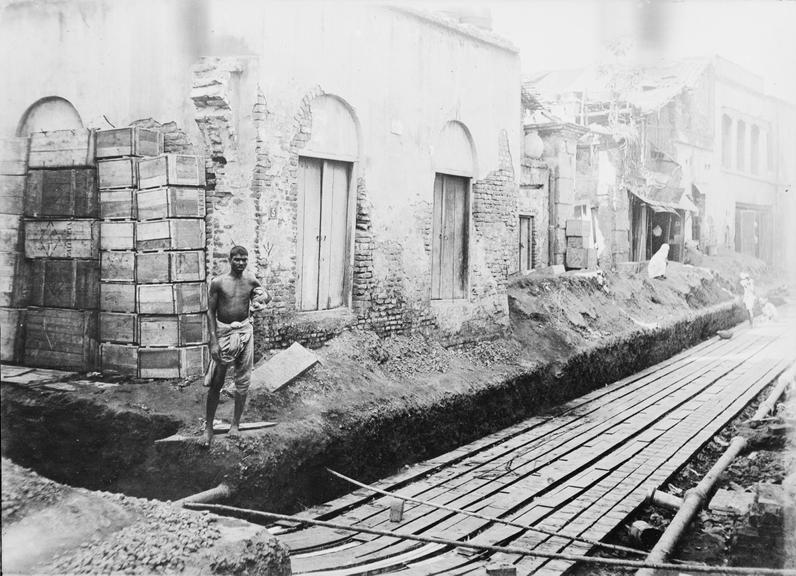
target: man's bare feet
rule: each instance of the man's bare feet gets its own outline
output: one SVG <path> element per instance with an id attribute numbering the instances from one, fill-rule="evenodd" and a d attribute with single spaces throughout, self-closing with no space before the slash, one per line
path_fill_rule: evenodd
<path id="1" fill-rule="evenodd" d="M 201 446 L 205 448 L 209 448 L 212 444 L 214 435 L 213 430 L 212 424 L 205 427 L 204 436 L 200 442 Z"/>
<path id="2" fill-rule="evenodd" d="M 227 436 L 230 438 L 238 438 L 240 437 L 240 433 L 238 425 L 233 423 L 230 427 L 229 432 L 228 430 Z"/>

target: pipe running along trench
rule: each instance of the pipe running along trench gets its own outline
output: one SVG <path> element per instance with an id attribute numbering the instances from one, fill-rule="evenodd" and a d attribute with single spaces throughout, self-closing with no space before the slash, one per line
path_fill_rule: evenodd
<path id="1" fill-rule="evenodd" d="M 675 516 L 647 557 L 645 562 L 651 565 L 664 563 L 670 556 L 683 533 L 712 493 L 717 480 L 730 464 L 748 446 L 748 440 L 741 436 L 735 436 L 719 460 L 711 468 L 696 487 L 687 491 Z M 778 400 L 793 381 L 796 373 L 796 367 L 792 367 L 784 374 L 780 375 L 778 382 L 765 401 L 760 405 L 750 421 L 752 422 L 762 420 L 774 407 Z M 636 571 L 636 576 L 654 576 L 656 569 L 652 567 L 646 567 Z M 666 501 L 669 506 L 678 502 L 657 496 L 666 493 L 653 492 L 653 496 Z"/>

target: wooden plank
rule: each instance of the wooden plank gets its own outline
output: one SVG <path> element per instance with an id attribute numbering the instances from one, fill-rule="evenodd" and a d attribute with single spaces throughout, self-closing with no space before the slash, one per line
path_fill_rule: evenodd
<path id="1" fill-rule="evenodd" d="M 137 315 L 134 313 L 122 313 L 102 311 L 99 316 L 99 320 L 100 340 L 104 342 L 120 343 L 125 344 L 133 344 L 138 343 L 138 326 Z"/>
<path id="2" fill-rule="evenodd" d="M 321 189 L 322 161 L 306 158 L 300 158 L 299 181 L 303 216 L 302 223 L 302 261 L 300 278 L 301 294 L 300 309 L 305 311 L 318 309 L 318 291 L 320 252 L 321 212 Z"/>
<path id="3" fill-rule="evenodd" d="M 25 198 L 25 215 L 29 217 L 44 218 L 96 218 L 98 214 L 98 194 L 95 170 L 91 168 L 76 169 L 30 170 L 27 175 Z"/>
<path id="4" fill-rule="evenodd" d="M 75 129 L 33 133 L 30 137 L 30 147 L 28 163 L 28 168 L 32 169 L 39 168 L 54 168 L 93 167 L 95 163 L 95 147 L 94 132 L 88 129 Z"/>
<path id="5" fill-rule="evenodd" d="M 91 220 L 84 220 L 72 219 L 70 220 L 50 220 L 46 221 L 30 220 L 24 220 L 25 240 L 25 257 L 30 258 L 74 258 L 97 259 L 99 254 L 99 229 L 98 222 Z"/>
<path id="6" fill-rule="evenodd" d="M 135 250 L 136 246 L 136 226 L 134 222 L 126 221 L 102 221 L 100 224 L 100 246 L 101 250 Z"/>
<path id="7" fill-rule="evenodd" d="M 135 346 L 110 343 L 103 343 L 100 345 L 101 361 L 101 368 L 103 372 L 107 371 L 111 371 L 134 376 L 138 376 L 138 348 Z"/>
<path id="8" fill-rule="evenodd" d="M 134 189 L 124 188 L 118 189 L 105 189 L 99 191 L 100 205 L 100 217 L 104 219 L 123 219 L 127 220 L 136 218 L 135 196 Z"/>
<path id="9" fill-rule="evenodd" d="M 140 190 L 136 193 L 137 199 L 139 220 L 151 220 L 171 218 L 204 218 L 206 214 L 205 193 L 204 188 L 189 188 L 162 187 L 144 190 Z"/>
<path id="10" fill-rule="evenodd" d="M 443 182 L 443 216 L 440 289 L 440 298 L 449 299 L 455 297 L 454 286 L 457 267 L 455 248 L 456 223 L 457 219 L 456 210 L 456 188 L 455 179 L 446 175 Z"/>
<path id="11" fill-rule="evenodd" d="M 320 244 L 318 270 L 318 301 L 317 310 L 329 309 L 330 295 L 330 271 L 331 249 L 332 211 L 334 183 L 334 175 L 333 164 L 326 160 L 323 164 L 320 203 L 320 223 L 319 240 Z"/>
<path id="12" fill-rule="evenodd" d="M 279 352 L 270 359 L 253 370 L 251 380 L 251 390 L 266 389 L 272 392 L 277 390 L 295 379 L 315 365 L 319 363 L 319 357 L 296 342 L 287 349 Z"/>
<path id="13" fill-rule="evenodd" d="M 191 436 L 186 436 L 182 434 L 175 434 L 168 437 L 155 440 L 154 444 L 191 442 L 199 442 L 205 437 L 201 435 Z M 278 422 L 260 421 L 255 422 L 245 422 L 239 424 L 239 431 L 244 432 L 264 429 L 276 426 Z M 214 424 L 214 434 L 225 434 L 229 432 L 231 425 L 227 423 L 221 423 L 219 424 Z"/>
<path id="14" fill-rule="evenodd" d="M 22 308 L 12 308 L 0 307 L 0 361 L 7 362 L 18 362 L 22 360 L 23 356 L 24 335 L 25 327 L 25 316 L 26 310 Z"/>
<path id="15" fill-rule="evenodd" d="M 150 284 L 137 286 L 139 312 L 146 314 L 178 314 L 204 312 L 207 307 L 207 287 L 205 283 L 179 283 L 175 284 Z"/>
<path id="16" fill-rule="evenodd" d="M 467 276 L 469 223 L 468 216 L 468 179 L 451 177 L 455 197 L 453 243 L 453 271 L 452 285 L 454 298 L 465 298 L 467 294 Z"/>
<path id="17" fill-rule="evenodd" d="M 133 157 L 104 160 L 97 161 L 97 168 L 99 188 L 104 189 L 124 188 L 133 189 L 138 187 L 138 177 L 137 166 L 140 159 Z"/>
<path id="18" fill-rule="evenodd" d="M 25 176 L 27 167 L 29 148 L 29 139 L 26 137 L 17 137 L 15 138 L 4 138 L 0 139 L 0 175 L 19 176 Z"/>
<path id="19" fill-rule="evenodd" d="M 520 216 L 519 221 L 519 270 L 522 271 L 529 270 L 532 268 L 530 260 L 531 248 L 530 217 L 524 216 Z"/>
<path id="20" fill-rule="evenodd" d="M 331 207 L 331 228 L 329 232 L 329 286 L 328 290 L 329 298 L 327 308 L 333 308 L 344 305 L 344 293 L 347 247 L 346 243 L 347 237 L 349 181 L 349 164 L 341 162 L 326 162 L 332 172 Z"/>
<path id="21" fill-rule="evenodd" d="M 163 134 L 157 131 L 138 127 L 128 127 L 96 131 L 96 158 L 107 158 L 125 156 L 156 156 L 163 153 Z"/>
<path id="22" fill-rule="evenodd" d="M 205 172 L 203 160 L 199 157 L 194 155 L 174 154 L 164 154 L 153 158 L 144 158 L 140 160 L 138 168 L 139 186 L 142 189 L 166 186 L 205 186 Z"/>
<path id="23" fill-rule="evenodd" d="M 99 281 L 100 277 L 99 264 L 98 260 L 60 259 L 37 259 L 30 262 L 30 286 L 29 305 L 42 307 L 88 309 L 97 309 L 99 302 Z"/>
<path id="24" fill-rule="evenodd" d="M 143 251 L 166 250 L 193 250 L 205 248 L 205 224 L 203 219 L 169 219 L 163 220 L 140 222 L 136 223 L 136 249 Z"/>
<path id="25" fill-rule="evenodd" d="M 97 320 L 98 316 L 96 311 L 85 311 L 51 308 L 28 308 L 26 313 L 25 352 L 24 360 L 27 365 L 39 367 L 50 367 L 83 371 L 94 369 L 98 361 Z"/>
<path id="26" fill-rule="evenodd" d="M 443 218 L 444 196 L 444 176 L 436 173 L 434 185 L 432 225 L 432 276 L 431 299 L 442 299 L 442 294 L 441 276 L 442 274 L 442 242 L 444 225 Z"/>
<path id="27" fill-rule="evenodd" d="M 18 215 L 23 213 L 24 209 L 25 175 L 4 175 L 0 174 L 0 213 Z"/>
<path id="28" fill-rule="evenodd" d="M 100 251 L 100 279 L 104 281 L 111 281 L 134 282 L 136 279 L 135 275 L 136 267 L 136 254 L 132 251 Z"/>
<path id="29" fill-rule="evenodd" d="M 111 282 L 100 282 L 100 309 L 104 311 L 113 312 L 136 312 L 136 285 L 133 283 Z"/>

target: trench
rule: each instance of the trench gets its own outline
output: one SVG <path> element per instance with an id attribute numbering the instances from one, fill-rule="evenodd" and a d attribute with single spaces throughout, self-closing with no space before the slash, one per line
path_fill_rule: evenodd
<path id="1" fill-rule="evenodd" d="M 296 423 L 291 434 L 278 437 L 267 435 L 260 441 L 243 443 L 209 454 L 196 444 L 155 445 L 153 440 L 176 433 L 181 423 L 167 415 L 108 409 L 97 400 L 72 398 L 68 393 L 2 385 L 2 455 L 51 479 L 74 486 L 113 491 L 152 499 L 175 500 L 226 482 L 236 491 L 227 504 L 289 514 L 350 492 L 349 485 L 328 475 L 326 466 L 367 482 L 395 473 L 402 467 L 426 460 L 540 413 L 552 412 L 562 403 L 659 362 L 743 320 L 744 311 L 735 301 L 709 307 L 654 329 L 643 329 L 602 340 L 600 344 L 575 353 L 562 363 L 543 364 L 531 371 L 478 389 L 475 393 L 451 395 L 428 407 L 409 406 L 366 413 L 348 414 L 320 423 Z"/>

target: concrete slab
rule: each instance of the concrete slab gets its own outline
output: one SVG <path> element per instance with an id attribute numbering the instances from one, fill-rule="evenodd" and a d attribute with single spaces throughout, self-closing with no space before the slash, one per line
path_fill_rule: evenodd
<path id="1" fill-rule="evenodd" d="M 262 390 L 266 389 L 273 392 L 292 381 L 315 365 L 319 363 L 318 357 L 299 343 L 294 343 L 288 348 L 278 353 L 253 371 L 250 390 Z"/>

